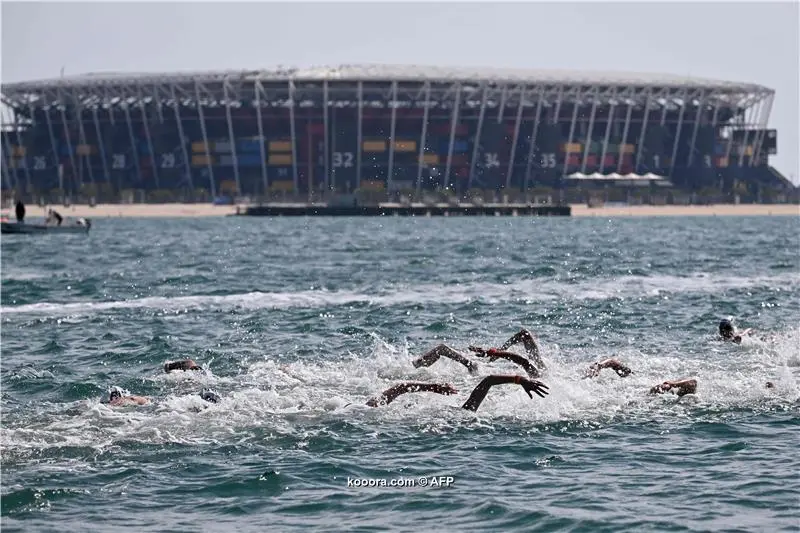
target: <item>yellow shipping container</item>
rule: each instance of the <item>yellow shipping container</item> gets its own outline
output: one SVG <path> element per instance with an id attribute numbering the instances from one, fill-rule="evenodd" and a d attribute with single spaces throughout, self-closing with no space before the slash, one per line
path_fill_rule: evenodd
<path id="1" fill-rule="evenodd" d="M 292 154 L 272 154 L 272 152 L 269 156 L 269 165 L 278 166 L 283 166 L 292 165 Z"/>
<path id="2" fill-rule="evenodd" d="M 623 154 L 633 154 L 635 151 L 635 146 L 631 144 L 623 144 L 625 145 L 620 145 L 620 153 Z"/>
<path id="3" fill-rule="evenodd" d="M 753 146 L 749 145 L 745 147 L 745 156 L 752 156 L 754 152 Z"/>
<path id="4" fill-rule="evenodd" d="M 275 181 L 270 184 L 270 190 L 275 191 L 282 191 L 289 192 L 293 191 L 294 187 L 293 181 L 287 180 L 281 180 L 279 181 Z"/>
<path id="5" fill-rule="evenodd" d="M 563 147 L 563 151 L 565 152 L 574 153 L 579 153 L 582 151 L 582 147 L 581 143 L 564 143 Z"/>
<path id="6" fill-rule="evenodd" d="M 210 158 L 205 155 L 192 155 L 192 166 L 203 166 L 209 164 L 213 164 L 213 158 Z"/>
<path id="7" fill-rule="evenodd" d="M 12 153 L 14 156 L 23 157 L 26 155 L 26 147 L 17 145 L 12 147 Z"/>
<path id="8" fill-rule="evenodd" d="M 364 191 L 385 191 L 385 184 L 383 181 L 371 180 L 362 180 L 360 183 L 360 189 Z"/>
<path id="9" fill-rule="evenodd" d="M 289 141 L 270 141 L 269 144 L 269 152 L 292 152 L 292 143 Z"/>
<path id="10" fill-rule="evenodd" d="M 395 151 L 400 152 L 415 152 L 417 149 L 417 145 L 416 141 L 405 141 L 401 140 L 395 142 L 394 147 Z"/>
<path id="11" fill-rule="evenodd" d="M 429 165 L 435 165 L 439 164 L 439 155 L 434 153 L 427 153 L 423 155 L 423 163 Z"/>
<path id="12" fill-rule="evenodd" d="M 362 144 L 363 152 L 385 152 L 387 149 L 387 145 L 386 141 L 364 141 Z"/>

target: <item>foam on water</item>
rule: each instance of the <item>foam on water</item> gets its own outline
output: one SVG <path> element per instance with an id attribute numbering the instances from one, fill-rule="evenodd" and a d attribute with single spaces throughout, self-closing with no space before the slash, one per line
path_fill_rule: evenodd
<path id="1" fill-rule="evenodd" d="M 202 295 L 142 298 L 118 301 L 53 303 L 47 302 L 19 305 L 5 305 L 0 308 L 0 315 L 31 314 L 64 315 L 78 316 L 124 309 L 155 309 L 163 311 L 211 310 L 237 308 L 248 310 L 299 308 L 311 308 L 352 305 L 362 303 L 379 306 L 406 304 L 483 302 L 488 303 L 501 303 L 509 298 L 516 298 L 530 302 L 565 299 L 594 299 L 663 297 L 666 293 L 700 294 L 724 290 L 763 287 L 776 291 L 800 285 L 800 273 L 785 273 L 768 276 L 747 277 L 723 276 L 700 273 L 685 277 L 660 275 L 648 276 L 625 276 L 611 280 L 548 281 L 524 280 L 508 283 L 463 283 L 451 285 L 424 285 L 408 286 L 393 290 L 389 288 L 368 293 L 349 291 L 329 291 L 324 289 L 289 292 L 253 292 L 224 295 Z"/>
<path id="2" fill-rule="evenodd" d="M 596 379 L 583 379 L 583 373 L 593 359 L 545 350 L 548 369 L 542 379 L 550 388 L 549 397 L 529 399 L 519 387 L 508 385 L 493 388 L 476 414 L 459 408 L 481 377 L 493 373 L 521 373 L 513 364 L 480 364 L 479 374 L 471 377 L 461 365 L 445 359 L 428 368 L 413 369 L 405 346 L 395 346 L 378 339 L 368 357 L 351 356 L 335 361 L 281 363 L 270 359 L 252 363 L 244 374 L 218 377 L 209 372 L 181 372 L 155 375 L 151 380 L 164 386 L 152 405 L 141 407 L 113 407 L 99 402 L 101 398 L 64 405 L 43 403 L 23 428 L 7 424 L 0 431 L 0 443 L 6 452 L 4 462 L 21 460 L 51 448 L 91 448 L 100 453 L 123 443 L 196 445 L 225 442 L 234 435 L 239 443 L 269 435 L 296 437 L 308 431 L 324 431 L 325 421 L 341 420 L 364 427 L 372 425 L 378 430 L 389 425 L 415 426 L 422 431 L 439 431 L 455 425 L 461 428 L 479 427 L 486 421 L 506 420 L 520 429 L 543 431 L 558 423 L 599 424 L 689 417 L 712 420 L 737 410 L 782 410 L 798 408 L 798 375 L 796 347 L 800 337 L 797 329 L 775 336 L 771 342 L 754 341 L 738 346 L 708 342 L 708 349 L 726 349 L 728 359 L 714 364 L 701 354 L 690 357 L 685 354 L 645 354 L 633 349 L 615 354 L 634 370 L 634 374 L 623 380 L 607 369 Z M 454 384 L 460 393 L 450 397 L 424 393 L 403 395 L 387 407 L 366 408 L 365 401 L 400 381 L 447 382 Z M 665 379 L 698 378 L 698 394 L 678 399 L 672 395 L 648 396 L 649 388 Z M 210 385 L 225 398 L 218 404 L 208 404 L 196 392 Z M 772 390 L 765 387 L 767 380 L 776 384 Z M 613 354 L 597 354 L 594 360 Z"/>

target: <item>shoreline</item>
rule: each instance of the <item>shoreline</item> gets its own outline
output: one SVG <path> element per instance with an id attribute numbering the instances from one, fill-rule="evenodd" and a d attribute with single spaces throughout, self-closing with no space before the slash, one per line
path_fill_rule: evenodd
<path id="1" fill-rule="evenodd" d="M 662 206 L 607 206 L 590 208 L 584 204 L 571 204 L 571 217 L 624 217 L 747 216 L 800 216 L 800 206 L 793 204 L 721 204 L 697 206 L 666 205 Z M 86 205 L 74 205 L 69 207 L 53 206 L 63 217 L 84 217 L 92 219 L 115 218 L 196 218 L 219 217 L 236 214 L 236 205 L 186 204 L 100 204 L 93 207 Z M 45 218 L 47 209 L 36 205 L 27 205 L 26 219 Z M 2 214 L 14 220 L 14 207 L 2 210 Z M 241 206 L 242 212 L 246 206 Z"/>

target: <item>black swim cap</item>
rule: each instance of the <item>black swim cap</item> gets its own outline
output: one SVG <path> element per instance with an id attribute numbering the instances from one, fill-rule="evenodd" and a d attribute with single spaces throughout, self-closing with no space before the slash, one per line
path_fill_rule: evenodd
<path id="1" fill-rule="evenodd" d="M 213 391 L 208 389 L 203 389 L 200 393 L 200 397 L 204 400 L 211 403 L 217 403 L 222 400 L 219 395 Z"/>
<path id="2" fill-rule="evenodd" d="M 719 324 L 719 332 L 721 336 L 726 337 L 732 336 L 734 331 L 734 327 L 732 323 L 729 319 L 722 319 Z"/>

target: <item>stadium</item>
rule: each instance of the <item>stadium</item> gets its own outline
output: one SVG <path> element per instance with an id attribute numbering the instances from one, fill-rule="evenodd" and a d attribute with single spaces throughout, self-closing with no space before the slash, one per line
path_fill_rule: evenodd
<path id="1" fill-rule="evenodd" d="M 230 197 L 314 199 L 368 192 L 378 199 L 436 191 L 463 197 L 471 191 L 523 193 L 535 190 L 568 190 L 596 183 L 622 183 L 621 176 L 645 175 L 675 191 L 759 194 L 792 189 L 792 184 L 769 164 L 769 156 L 777 153 L 777 131 L 766 128 L 775 92 L 760 85 L 666 75 L 375 65 L 336 66 L 245 71 L 88 74 L 2 85 L 2 101 L 11 116 L 3 125 L 3 190 L 33 200 L 66 198 L 102 201 L 191 201 Z"/>

